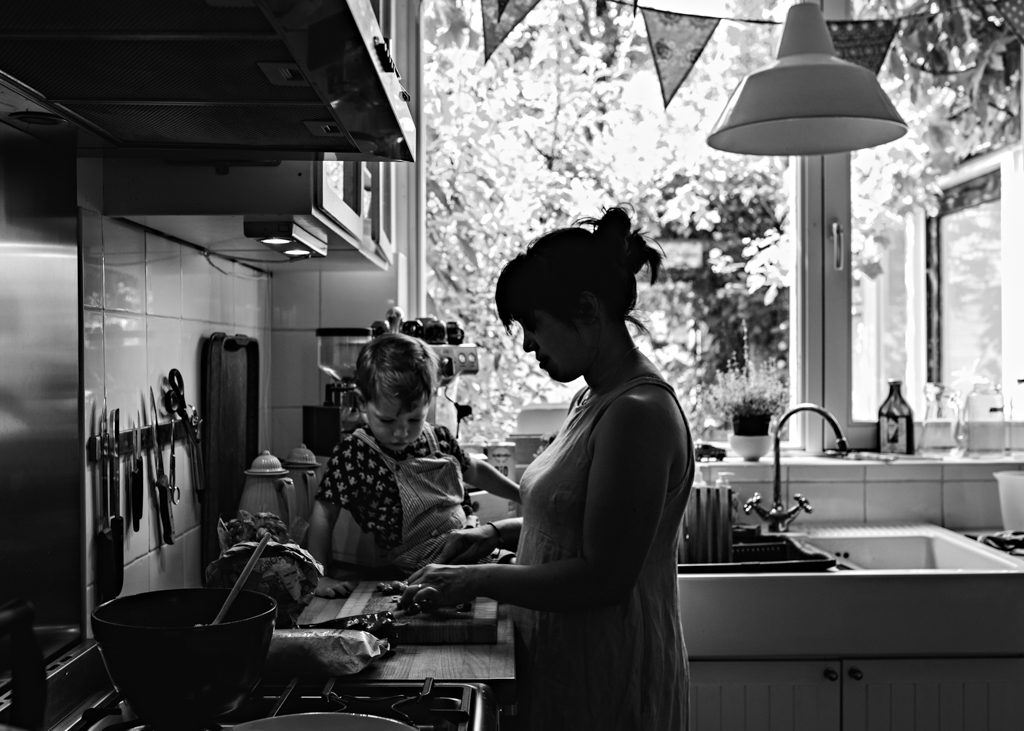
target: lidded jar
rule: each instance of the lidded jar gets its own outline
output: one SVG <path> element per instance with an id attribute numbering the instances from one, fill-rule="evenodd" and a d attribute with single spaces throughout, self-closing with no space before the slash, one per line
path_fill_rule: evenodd
<path id="1" fill-rule="evenodd" d="M 295 485 L 296 516 L 304 521 L 308 530 L 308 522 L 319 486 L 319 470 L 321 463 L 317 461 L 315 454 L 304 443 L 292 449 L 282 463 Z"/>
<path id="2" fill-rule="evenodd" d="M 276 456 L 265 450 L 253 460 L 249 468 L 243 472 L 246 476 L 238 510 L 245 510 L 253 514 L 264 512 L 274 513 L 288 526 L 290 538 L 300 543 L 304 535 L 298 537 L 294 531 L 294 520 L 298 516 L 294 482 Z"/>

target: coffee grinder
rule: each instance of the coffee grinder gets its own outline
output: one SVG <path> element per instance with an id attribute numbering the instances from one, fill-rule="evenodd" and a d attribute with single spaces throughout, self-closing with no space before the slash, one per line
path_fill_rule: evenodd
<path id="1" fill-rule="evenodd" d="M 330 378 L 325 388 L 325 398 L 322 406 L 303 406 L 303 441 L 316 455 L 329 455 L 344 433 L 350 431 L 360 424 L 360 398 L 355 380 L 356 362 L 360 349 L 371 340 L 371 329 L 367 327 L 349 327 L 345 328 L 320 328 L 316 330 L 318 361 L 318 368 Z"/>

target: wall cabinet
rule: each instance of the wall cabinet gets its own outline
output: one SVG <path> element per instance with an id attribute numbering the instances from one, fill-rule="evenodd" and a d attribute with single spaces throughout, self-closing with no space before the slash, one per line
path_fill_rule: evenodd
<path id="1" fill-rule="evenodd" d="M 1024 713 L 1024 658 L 930 658 L 926 659 L 858 659 L 770 661 L 695 661 L 691 663 L 690 730 L 697 731 L 900 731 L 908 729 L 941 729 L 945 731 L 1008 731 L 1019 729 Z"/>

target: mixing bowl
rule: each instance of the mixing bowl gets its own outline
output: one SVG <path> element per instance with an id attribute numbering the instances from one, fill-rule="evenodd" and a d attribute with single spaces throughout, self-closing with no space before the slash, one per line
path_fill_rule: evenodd
<path id="1" fill-rule="evenodd" d="M 276 601 L 263 593 L 241 590 L 221 624 L 210 625 L 231 589 L 195 588 L 147 592 L 113 599 L 97 607 L 92 614 L 92 629 L 112 682 L 141 720 L 154 729 L 195 729 L 208 727 L 213 719 L 237 709 L 260 680 L 275 624 Z"/>

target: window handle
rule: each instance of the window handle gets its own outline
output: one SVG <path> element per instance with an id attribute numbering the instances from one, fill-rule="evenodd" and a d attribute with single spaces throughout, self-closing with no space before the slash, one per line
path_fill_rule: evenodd
<path id="1" fill-rule="evenodd" d="M 831 222 L 831 234 L 833 246 L 834 258 L 834 269 L 837 271 L 842 271 L 844 267 L 844 239 L 842 227 L 836 219 Z"/>

